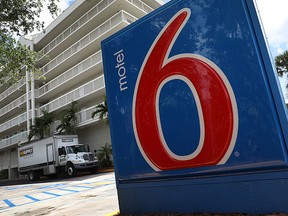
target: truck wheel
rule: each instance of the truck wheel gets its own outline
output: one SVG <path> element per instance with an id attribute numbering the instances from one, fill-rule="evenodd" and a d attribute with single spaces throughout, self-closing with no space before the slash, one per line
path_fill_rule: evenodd
<path id="1" fill-rule="evenodd" d="M 28 177 L 30 181 L 35 181 L 40 179 L 40 175 L 39 172 L 31 170 L 30 172 L 29 170 Z"/>
<path id="2" fill-rule="evenodd" d="M 71 163 L 70 162 L 67 166 L 67 173 L 69 177 L 74 177 L 76 174 L 76 170 L 73 164 Z"/>

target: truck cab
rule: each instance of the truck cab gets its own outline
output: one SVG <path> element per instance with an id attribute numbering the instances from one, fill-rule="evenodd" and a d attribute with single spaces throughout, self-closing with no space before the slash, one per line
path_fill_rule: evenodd
<path id="1" fill-rule="evenodd" d="M 98 168 L 98 160 L 96 156 L 91 152 L 88 152 L 83 144 L 79 144 L 75 145 L 64 145 L 59 147 L 58 150 L 58 159 L 59 167 L 60 167 L 64 168 L 68 175 L 71 176 L 75 176 L 77 171 L 86 170 L 88 170 L 92 173 L 96 173 Z"/>

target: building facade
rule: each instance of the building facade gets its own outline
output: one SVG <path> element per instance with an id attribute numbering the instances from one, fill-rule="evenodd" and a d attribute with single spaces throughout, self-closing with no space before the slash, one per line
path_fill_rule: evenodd
<path id="1" fill-rule="evenodd" d="M 105 99 L 105 89 L 100 42 L 107 37 L 118 31 L 163 4 L 162 0 L 95 0 L 91 1 L 83 0 L 77 0 L 61 14 L 41 33 L 36 36 L 25 36 L 20 39 L 21 43 L 29 45 L 31 49 L 41 53 L 38 65 L 45 77 L 45 80 L 35 80 L 26 71 L 26 77 L 11 86 L 7 83 L 0 86 L 0 172 L 2 176 L 6 175 L 10 178 L 16 178 L 18 174 L 17 148 L 20 143 L 26 142 L 31 125 L 36 117 L 41 117 L 43 109 L 57 116 L 63 109 L 67 109 L 73 101 L 76 101 L 79 108 L 77 130 L 80 142 L 88 146 L 91 151 L 97 150 L 107 143 L 111 144 L 108 120 L 100 121 L 98 116 L 92 118 L 91 113 L 96 110 L 96 105 L 102 103 Z M 51 134 L 55 133 L 60 120 L 56 119 L 51 128 Z"/>

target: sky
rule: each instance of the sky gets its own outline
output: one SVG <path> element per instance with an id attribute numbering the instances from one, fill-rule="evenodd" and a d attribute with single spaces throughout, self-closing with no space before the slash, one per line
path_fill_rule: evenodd
<path id="1" fill-rule="evenodd" d="M 282 53 L 286 50 L 288 50 L 288 15 L 287 11 L 288 5 L 288 0 L 255 0 L 259 10 L 260 14 L 264 27 L 268 41 L 273 57 L 274 57 Z M 164 0 L 165 3 L 171 0 Z"/>
<path id="2" fill-rule="evenodd" d="M 287 11 L 288 5 L 288 0 L 255 0 L 258 7 L 268 41 L 269 46 L 273 58 L 282 53 L 286 50 L 288 50 L 288 15 Z M 45 22 L 45 27 L 54 20 L 49 13 L 48 9 L 46 9 L 41 13 L 40 19 Z M 62 12 L 72 3 L 76 0 L 59 0 L 59 7 Z M 286 95 L 286 90 L 285 86 L 288 78 L 284 77 L 279 79 L 284 93 Z M 168 2 L 170 0 L 163 0 L 164 2 Z"/>
<path id="3" fill-rule="evenodd" d="M 288 5 L 288 0 L 255 0 L 256 4 L 257 4 L 260 15 L 264 28 L 268 42 L 269 48 L 271 52 L 273 60 L 277 55 L 284 53 L 284 51 L 288 50 L 288 15 L 287 11 Z M 287 82 L 287 78 L 288 77 L 284 76 L 279 79 L 284 97 L 288 97 L 288 93 L 286 86 Z M 164 0 L 165 3 L 171 0 Z"/>

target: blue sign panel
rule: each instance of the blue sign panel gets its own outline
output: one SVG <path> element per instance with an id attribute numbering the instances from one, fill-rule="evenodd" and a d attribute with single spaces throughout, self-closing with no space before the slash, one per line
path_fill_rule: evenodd
<path id="1" fill-rule="evenodd" d="M 187 174 L 206 173 L 235 170 L 266 168 L 285 165 L 287 156 L 285 140 L 270 83 L 274 83 L 275 91 L 279 91 L 272 67 L 268 68 L 264 65 L 259 40 L 263 39 L 256 35 L 245 1 L 215 0 L 206 1 L 174 1 L 103 42 L 104 65 L 113 147 L 119 180 L 143 178 L 154 178 Z M 272 80 L 266 73 L 273 73 Z"/>
<path id="2" fill-rule="evenodd" d="M 253 0 L 188 0 L 174 0 L 102 42 L 105 78 L 114 158 L 120 204 L 133 211 L 142 207 L 139 203 L 145 202 L 146 210 L 155 211 L 171 210 L 196 211 L 210 210 L 215 212 L 217 208 L 227 212 L 242 210 L 236 200 L 246 203 L 249 212 L 260 213 L 268 209 L 288 211 L 286 207 L 278 202 L 279 208 L 267 198 L 269 194 L 281 190 L 283 184 L 288 184 L 286 180 L 277 182 L 270 178 L 286 178 L 288 129 L 286 109 L 258 19 Z M 215 195 L 225 191 L 225 200 L 217 202 Z M 254 202 L 255 192 L 266 194 Z M 160 197 L 157 201 L 159 205 L 154 204 L 153 196 Z M 254 184 L 259 179 L 270 179 Z M 160 207 L 168 202 L 170 207 Z M 217 182 L 217 187 L 208 184 Z M 254 207 L 265 206 L 260 210 Z M 207 196 L 211 198 L 207 205 Z M 266 189 L 269 183 L 271 190 Z M 180 191 L 182 196 L 175 195 Z M 246 177 L 250 172 L 253 176 Z M 203 209 L 203 200 L 206 204 Z"/>

